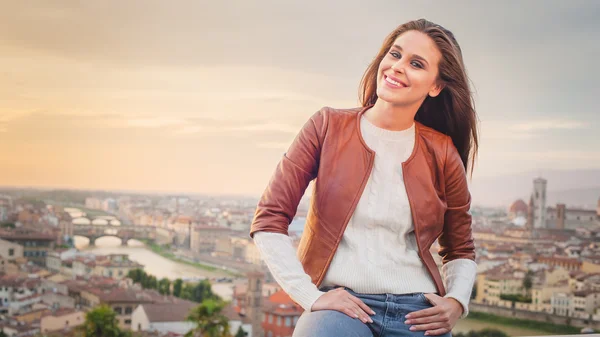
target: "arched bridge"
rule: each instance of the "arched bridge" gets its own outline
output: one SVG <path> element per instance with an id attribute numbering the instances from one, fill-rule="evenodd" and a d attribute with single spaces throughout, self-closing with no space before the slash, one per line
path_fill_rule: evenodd
<path id="1" fill-rule="evenodd" d="M 93 246 L 98 238 L 108 236 L 113 236 L 122 239 L 122 245 L 127 245 L 127 242 L 131 239 L 156 239 L 156 229 L 152 226 L 137 226 L 133 225 L 123 226 L 109 226 L 87 225 L 74 225 L 73 234 L 75 236 L 81 236 L 89 239 L 89 245 Z"/>

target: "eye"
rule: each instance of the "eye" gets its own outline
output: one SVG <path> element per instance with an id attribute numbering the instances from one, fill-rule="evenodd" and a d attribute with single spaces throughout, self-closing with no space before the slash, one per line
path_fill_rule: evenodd
<path id="1" fill-rule="evenodd" d="M 391 51 L 390 54 L 395 58 L 399 59 L 401 56 L 401 54 L 395 51 Z"/>
<path id="2" fill-rule="evenodd" d="M 422 64 L 416 61 L 412 61 L 411 64 L 412 65 L 416 67 L 421 69 L 423 68 Z"/>

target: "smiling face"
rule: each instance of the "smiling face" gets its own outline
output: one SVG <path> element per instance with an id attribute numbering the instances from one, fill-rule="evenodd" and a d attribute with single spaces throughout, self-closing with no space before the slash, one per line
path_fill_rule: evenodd
<path id="1" fill-rule="evenodd" d="M 398 36 L 379 65 L 377 76 L 377 97 L 393 105 L 404 106 L 420 105 L 427 95 L 434 97 L 438 95 L 443 87 L 438 80 L 438 66 L 441 59 L 441 53 L 431 38 L 425 34 L 414 30 L 410 30 Z"/>

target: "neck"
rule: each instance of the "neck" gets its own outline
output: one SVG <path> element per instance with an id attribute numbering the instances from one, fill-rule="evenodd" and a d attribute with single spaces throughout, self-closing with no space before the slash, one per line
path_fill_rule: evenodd
<path id="1" fill-rule="evenodd" d="M 407 129 L 413 125 L 415 116 L 418 109 L 418 105 L 416 108 L 412 106 L 402 106 L 394 105 L 380 99 L 378 99 L 374 105 L 374 106 L 364 113 L 364 116 L 373 124 L 378 127 L 394 131 L 399 131 Z"/>

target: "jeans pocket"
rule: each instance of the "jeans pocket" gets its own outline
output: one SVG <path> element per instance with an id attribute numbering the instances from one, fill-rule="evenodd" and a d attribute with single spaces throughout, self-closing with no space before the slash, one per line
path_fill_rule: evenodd
<path id="1" fill-rule="evenodd" d="M 418 297 L 425 303 L 431 305 L 433 304 L 427 299 L 427 298 L 424 293 L 418 293 Z"/>

